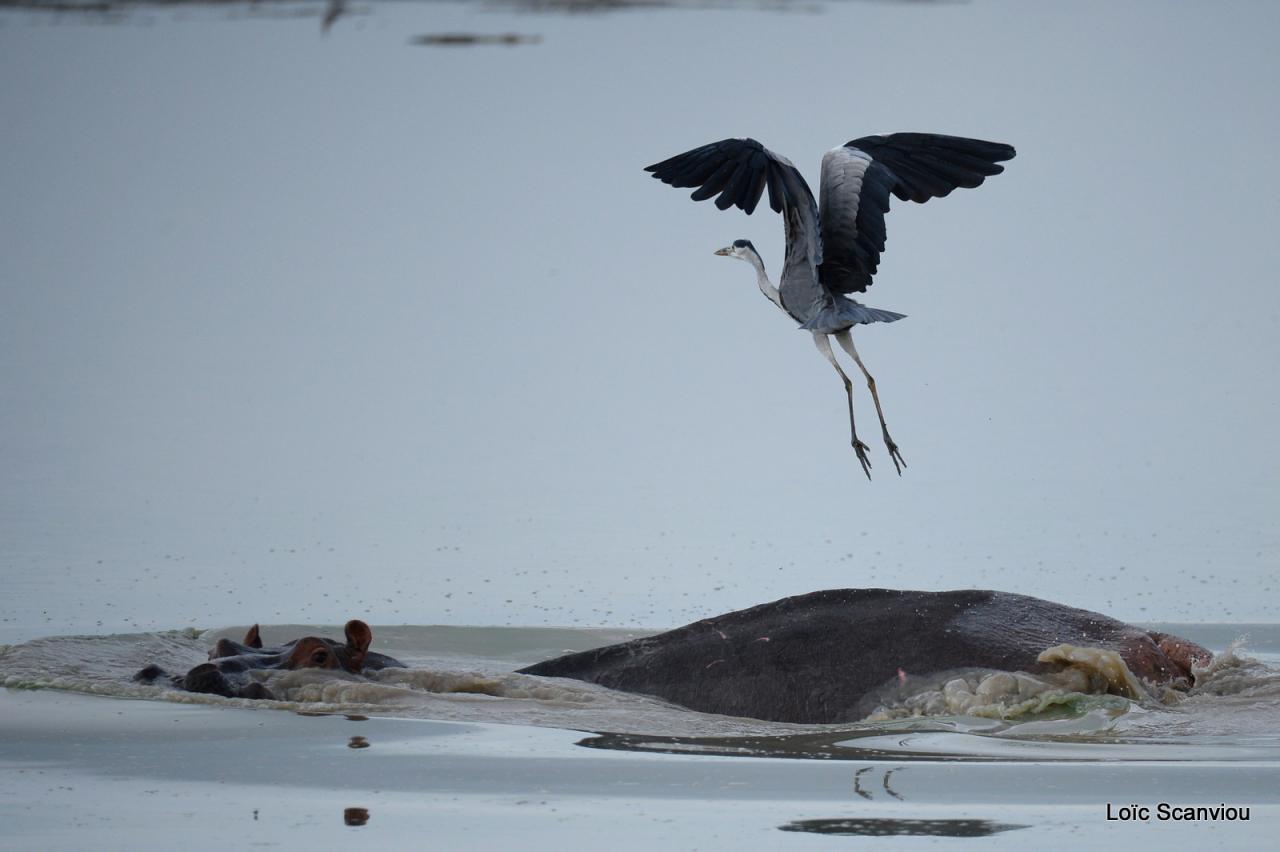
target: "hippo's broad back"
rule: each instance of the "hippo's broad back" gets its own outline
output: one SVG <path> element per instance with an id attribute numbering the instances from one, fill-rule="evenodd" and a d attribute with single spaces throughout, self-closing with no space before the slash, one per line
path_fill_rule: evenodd
<path id="1" fill-rule="evenodd" d="M 620 690 L 655 696 L 697 711 L 793 723 L 832 723 L 856 721 L 871 711 L 867 696 L 902 673 L 918 675 L 968 668 L 1034 672 L 1040 652 L 1061 644 L 1098 647 L 1118 652 L 1135 675 L 1158 683 L 1189 677 L 1189 659 L 1208 659 L 1208 652 L 1185 640 L 1153 634 L 1102 615 L 1026 596 L 983 590 L 929 592 L 876 589 L 843 589 L 809 593 L 703 620 L 666 633 L 556 658 L 520 670 L 526 674 L 573 678 Z M 1184 642 L 1188 654 L 1177 660 L 1164 651 Z"/>

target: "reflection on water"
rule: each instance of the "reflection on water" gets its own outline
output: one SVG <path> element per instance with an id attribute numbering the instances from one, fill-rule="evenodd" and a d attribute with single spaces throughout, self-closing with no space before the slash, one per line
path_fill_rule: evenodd
<path id="1" fill-rule="evenodd" d="M 1005 824 L 979 819 L 937 819 L 837 818 L 833 819 L 814 819 L 793 821 L 778 828 L 785 831 L 841 835 L 890 836 L 980 837 L 993 835 L 1002 832 L 1030 827 L 1025 825 Z"/>
<path id="2" fill-rule="evenodd" d="M 368 748 L 370 744 L 365 736 L 351 736 L 348 743 L 348 748 L 355 749 L 361 749 Z"/>
<path id="3" fill-rule="evenodd" d="M 970 750 L 950 748 L 954 739 L 1008 726 L 976 719 L 960 721 L 942 718 L 928 722 L 915 721 L 900 729 L 884 725 L 842 727 L 793 735 L 708 737 L 660 736 L 604 732 L 577 742 L 583 747 L 654 753 L 830 760 L 884 761 L 923 760 L 931 761 L 1037 759 L 997 749 L 985 755 L 979 747 Z M 923 735 L 934 735 L 930 748 L 922 747 L 916 742 Z M 855 777 L 855 792 L 860 788 L 861 779 Z"/>
<path id="4" fill-rule="evenodd" d="M 863 747 L 856 744 L 858 740 L 885 737 L 885 730 L 882 726 L 869 729 L 843 728 L 814 733 L 778 736 L 702 737 L 661 736 L 616 733 L 602 733 L 580 740 L 577 744 L 583 747 L 654 753 L 829 760 L 888 760 L 915 759 L 941 760 L 956 759 L 954 754 L 943 750 L 913 752 L 906 754 L 879 741 L 873 746 Z M 855 778 L 855 791 L 868 798 L 860 773 Z"/>
<path id="5" fill-rule="evenodd" d="M 1213 761 L 1274 761 L 1280 742 L 1272 735 L 1226 737 L 1210 734 L 1198 736 L 1186 729 L 1171 737 L 1168 731 L 1169 713 L 1134 710 L 1140 716 L 1152 716 L 1152 731 L 1140 725 L 1116 726 L 1128 718 L 1092 713 L 1080 717 L 1007 722 L 966 717 L 933 717 L 895 723 L 861 724 L 788 735 L 722 736 L 664 736 L 627 733 L 600 733 L 577 742 L 582 747 L 649 753 L 904 763 L 926 762 L 1089 763 L 1101 761 L 1186 762 Z M 863 769 L 854 774 L 853 791 L 864 799 L 879 797 L 876 780 Z M 890 797 L 901 798 L 891 779 L 896 769 L 889 769 L 877 785 Z M 1270 719 L 1273 707 L 1259 708 Z"/>
<path id="6" fill-rule="evenodd" d="M 878 768 L 874 766 L 866 766 L 854 772 L 853 787 L 855 793 L 864 799 L 871 800 L 877 797 L 875 793 L 864 788 L 863 784 L 864 776 Z M 901 767 L 885 770 L 881 778 L 881 786 L 886 794 L 895 799 L 902 801 L 906 799 L 891 786 L 891 778 Z"/>

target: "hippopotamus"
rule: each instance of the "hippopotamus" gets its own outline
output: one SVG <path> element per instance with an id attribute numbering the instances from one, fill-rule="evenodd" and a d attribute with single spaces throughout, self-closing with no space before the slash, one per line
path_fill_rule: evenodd
<path id="1" fill-rule="evenodd" d="M 134 676 L 133 681 L 149 683 L 166 677 L 173 686 L 192 692 L 217 694 L 227 697 L 270 699 L 274 697 L 268 689 L 249 675 L 250 670 L 289 670 L 307 668 L 339 670 L 354 674 L 391 667 L 404 667 L 403 663 L 389 656 L 367 650 L 372 642 L 372 630 L 364 621 L 353 619 L 345 625 L 345 644 L 328 638 L 309 636 L 293 640 L 278 646 L 264 648 L 256 623 L 249 629 L 242 643 L 223 638 L 218 640 L 209 653 L 209 661 L 195 666 L 184 676 L 171 675 L 156 665 L 147 666 Z"/>
<path id="2" fill-rule="evenodd" d="M 1062 668 L 1073 647 L 1116 651 L 1132 674 L 1151 683 L 1187 687 L 1193 682 L 1192 666 L 1208 663 L 1212 653 L 1187 640 L 1129 625 L 1103 615 L 1023 595 L 984 590 L 932 592 L 879 589 L 836 589 L 796 596 L 706 619 L 664 633 L 555 658 L 519 670 L 524 674 L 577 679 L 619 690 L 653 696 L 696 711 L 791 723 L 840 723 L 860 720 L 875 710 L 885 687 L 913 677 L 966 669 L 1040 673 Z M 1060 650 L 1058 663 L 1041 658 L 1049 649 Z"/>

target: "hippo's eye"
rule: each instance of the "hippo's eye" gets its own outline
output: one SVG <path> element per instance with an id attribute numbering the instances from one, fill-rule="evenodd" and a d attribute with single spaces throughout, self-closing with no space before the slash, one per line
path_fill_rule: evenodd
<path id="1" fill-rule="evenodd" d="M 326 664 L 328 660 L 328 652 L 324 650 L 319 650 L 314 653 L 312 657 L 312 662 L 317 665 L 322 666 Z"/>

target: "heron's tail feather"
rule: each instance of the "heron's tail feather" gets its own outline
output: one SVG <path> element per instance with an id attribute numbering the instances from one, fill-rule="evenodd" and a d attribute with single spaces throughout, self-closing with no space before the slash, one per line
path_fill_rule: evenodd
<path id="1" fill-rule="evenodd" d="M 802 325 L 802 329 L 830 334 L 847 329 L 854 325 L 881 322 L 892 322 L 905 318 L 904 314 L 869 307 L 847 298 L 837 298 L 830 301 L 807 322 Z"/>
<path id="2" fill-rule="evenodd" d="M 886 310 L 868 307 L 860 304 L 853 306 L 859 317 L 855 322 L 861 324 L 865 324 L 877 322 L 893 322 L 903 318 L 907 315 Z"/>

